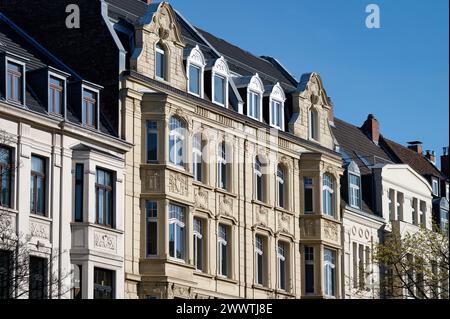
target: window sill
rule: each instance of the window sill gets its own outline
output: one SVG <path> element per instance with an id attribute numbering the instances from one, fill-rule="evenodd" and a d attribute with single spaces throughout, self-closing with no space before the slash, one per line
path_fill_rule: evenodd
<path id="1" fill-rule="evenodd" d="M 197 276 L 203 277 L 211 279 L 215 277 L 214 276 L 210 274 L 204 272 L 200 270 L 196 269 L 193 274 Z"/>
<path id="2" fill-rule="evenodd" d="M 263 291 L 270 292 L 274 292 L 275 290 L 259 284 L 254 284 L 253 283 L 252 288 Z"/>
<path id="3" fill-rule="evenodd" d="M 19 211 L 12 208 L 11 207 L 3 206 L 0 205 L 0 211 L 3 212 L 13 214 L 18 214 L 19 212 Z"/>
<path id="4" fill-rule="evenodd" d="M 6 100 L 9 104 L 10 103 L 15 106 L 26 107 L 25 103 L 24 103 L 21 101 L 19 101 L 11 99 L 6 98 Z"/>
<path id="5" fill-rule="evenodd" d="M 277 211 L 283 212 L 291 215 L 294 215 L 294 212 L 292 212 L 289 210 L 285 208 L 276 206 L 273 208 Z"/>
<path id="6" fill-rule="evenodd" d="M 168 169 L 193 178 L 193 174 L 192 174 L 183 166 L 178 166 L 172 163 L 169 163 L 166 165 L 166 169 Z"/>
<path id="7" fill-rule="evenodd" d="M 193 182 L 193 186 L 195 186 L 208 189 L 211 190 L 215 189 L 214 188 L 207 184 L 206 183 L 194 180 Z"/>
<path id="8" fill-rule="evenodd" d="M 221 275 L 218 275 L 214 277 L 215 280 L 216 278 L 216 280 L 225 282 L 233 284 L 237 284 L 238 282 L 238 281 Z"/>
<path id="9" fill-rule="evenodd" d="M 86 222 L 78 222 L 72 221 L 71 224 L 71 226 L 80 227 L 90 227 L 114 233 L 121 235 L 124 234 L 124 231 L 118 229 L 105 226 L 94 223 Z"/>
<path id="10" fill-rule="evenodd" d="M 52 219 L 48 217 L 32 213 L 31 211 L 30 213 L 30 217 L 36 219 L 49 222 L 52 222 Z"/>
<path id="11" fill-rule="evenodd" d="M 263 206 L 269 209 L 273 209 L 274 207 L 264 202 L 262 202 L 258 200 L 254 199 L 253 201 L 252 199 L 252 203 L 260 206 Z"/>
<path id="12" fill-rule="evenodd" d="M 186 268 L 188 268 L 194 270 L 195 268 L 195 266 L 188 263 L 184 260 L 171 257 L 169 257 L 166 259 L 167 263 L 174 265 L 179 266 Z"/>
<path id="13" fill-rule="evenodd" d="M 216 188 L 216 192 L 226 195 L 236 198 L 238 196 L 234 193 L 230 192 L 230 191 L 219 188 Z"/>

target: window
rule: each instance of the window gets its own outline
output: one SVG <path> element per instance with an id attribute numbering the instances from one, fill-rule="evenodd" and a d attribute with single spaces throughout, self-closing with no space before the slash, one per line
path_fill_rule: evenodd
<path id="1" fill-rule="evenodd" d="M 31 212 L 34 214 L 44 216 L 45 214 L 46 183 L 46 159 L 33 155 L 32 156 L 32 162 L 30 188 L 30 193 L 31 197 L 30 201 L 31 205 Z"/>
<path id="2" fill-rule="evenodd" d="M 183 167 L 184 165 L 184 160 L 185 130 L 185 126 L 179 118 L 173 116 L 170 119 L 169 130 L 170 128 L 169 139 L 169 160 L 172 164 Z"/>
<path id="3" fill-rule="evenodd" d="M 391 221 L 396 219 L 395 215 L 396 211 L 395 206 L 395 190 L 391 189 L 389 189 L 389 196 L 388 200 L 389 206 L 389 217 Z"/>
<path id="4" fill-rule="evenodd" d="M 218 75 L 214 75 L 214 83 L 213 102 L 214 102 L 223 106 L 225 105 L 226 86 L 227 80 L 223 77 Z"/>
<path id="5" fill-rule="evenodd" d="M 277 247 L 278 272 L 278 288 L 282 290 L 287 290 L 287 267 L 286 262 L 287 244 L 283 242 L 279 241 Z"/>
<path id="6" fill-rule="evenodd" d="M 201 68 L 197 66 L 190 64 L 189 67 L 189 93 L 199 96 L 200 96 L 201 78 Z"/>
<path id="7" fill-rule="evenodd" d="M 309 135 L 311 139 L 318 140 L 319 138 L 319 123 L 318 112 L 314 109 L 310 109 L 309 114 Z"/>
<path id="8" fill-rule="evenodd" d="M 256 234 L 255 239 L 255 272 L 256 284 L 263 285 L 264 285 L 265 276 L 264 253 L 264 240 L 262 236 Z"/>
<path id="9" fill-rule="evenodd" d="M 263 176 L 261 168 L 262 168 L 262 165 L 258 157 L 256 157 L 254 165 L 254 169 L 255 187 L 255 199 L 259 201 L 263 201 L 263 195 L 264 197 L 263 190 Z"/>
<path id="10" fill-rule="evenodd" d="M 97 169 L 96 174 L 96 183 L 95 187 L 96 191 L 96 210 L 97 224 L 112 227 L 113 225 L 113 178 L 112 173 L 102 169 Z"/>
<path id="11" fill-rule="evenodd" d="M 324 214 L 328 216 L 334 217 L 335 215 L 334 193 L 334 183 L 333 179 L 329 174 L 325 174 L 323 177 L 323 206 Z"/>
<path id="12" fill-rule="evenodd" d="M 98 105 L 97 97 L 97 93 L 84 89 L 83 92 L 82 115 L 82 124 L 85 126 L 92 128 L 96 128 L 97 118 L 97 103 Z"/>
<path id="13" fill-rule="evenodd" d="M 12 254 L 10 251 L 6 251 L 0 250 L 0 299 L 10 299 L 11 293 L 12 284 L 11 279 Z"/>
<path id="14" fill-rule="evenodd" d="M 229 251 L 229 230 L 227 226 L 220 224 L 219 223 L 218 236 L 218 265 L 219 275 L 227 277 L 229 274 L 229 263 L 228 259 Z"/>
<path id="15" fill-rule="evenodd" d="M 349 173 L 348 177 L 349 179 L 349 198 L 350 206 L 354 207 L 355 208 L 361 208 L 361 177 L 354 174 Z"/>
<path id="16" fill-rule="evenodd" d="M 194 228 L 193 236 L 194 250 L 194 264 L 197 270 L 201 270 L 202 271 L 204 267 L 203 266 L 204 263 L 203 252 L 204 247 L 203 242 L 203 222 L 202 220 L 198 218 L 194 218 L 193 222 Z"/>
<path id="17" fill-rule="evenodd" d="M 147 236 L 146 245 L 146 256 L 157 256 L 157 241 L 158 235 L 157 231 L 158 215 L 157 202 L 151 201 L 146 201 L 146 238 Z"/>
<path id="18" fill-rule="evenodd" d="M 49 91 L 48 95 L 49 107 L 49 113 L 60 115 L 62 115 L 64 110 L 64 98 L 65 100 L 64 91 L 64 80 L 58 78 L 50 75 L 49 82 Z"/>
<path id="19" fill-rule="evenodd" d="M 7 93 L 6 95 L 7 99 L 16 102 L 23 104 L 24 102 L 24 67 L 19 64 L 11 62 L 7 62 Z"/>
<path id="20" fill-rule="evenodd" d="M 165 51 L 163 47 L 160 43 L 157 43 L 155 49 L 156 58 L 155 56 L 156 64 L 156 77 L 162 80 L 166 80 L 166 55 Z"/>
<path id="21" fill-rule="evenodd" d="M 194 180 L 197 181 L 201 182 L 203 181 L 202 162 L 203 162 L 202 157 L 202 151 L 203 147 L 202 142 L 202 138 L 201 134 L 195 134 L 193 138 L 193 170 Z"/>
<path id="22" fill-rule="evenodd" d="M 153 163 L 158 161 L 158 128 L 157 121 L 153 120 L 149 120 L 148 122 L 147 120 L 147 163 Z"/>
<path id="23" fill-rule="evenodd" d="M 82 266 L 80 265 L 73 264 L 72 267 L 72 299 L 82 299 Z"/>
<path id="24" fill-rule="evenodd" d="M 414 225 L 418 225 L 419 221 L 418 222 L 419 217 L 418 212 L 418 200 L 417 198 L 413 198 L 411 199 L 412 213 L 412 224 Z"/>
<path id="25" fill-rule="evenodd" d="M 99 268 L 95 267 L 94 270 L 94 299 L 114 299 L 114 271 Z"/>
<path id="26" fill-rule="evenodd" d="M 11 149 L 6 147 L 0 146 L 0 193 L 1 191 L 0 198 L 0 207 L 10 207 L 11 203 L 11 176 L 12 160 Z"/>
<path id="27" fill-rule="evenodd" d="M 228 190 L 228 179 L 227 181 L 228 175 L 227 177 L 228 173 L 228 167 L 226 150 L 226 146 L 225 142 L 223 142 L 219 144 L 218 151 L 218 187 L 225 190 Z"/>
<path id="28" fill-rule="evenodd" d="M 75 169 L 75 218 L 74 218 L 76 222 L 82 222 L 83 220 L 83 211 L 84 177 L 84 165 L 82 164 L 76 164 Z"/>
<path id="29" fill-rule="evenodd" d="M 29 263 L 29 299 L 43 299 L 47 298 L 47 259 L 31 256 Z"/>
<path id="30" fill-rule="evenodd" d="M 447 183 L 445 184 L 446 190 L 446 198 L 449 202 L 450 200 L 450 188 L 449 183 Z"/>
<path id="31" fill-rule="evenodd" d="M 271 125 L 280 129 L 284 128 L 283 127 L 283 123 L 282 122 L 284 118 L 283 113 L 283 105 L 281 102 L 275 101 L 271 101 Z"/>
<path id="32" fill-rule="evenodd" d="M 253 118 L 259 120 L 260 120 L 260 105 L 261 101 L 260 94 L 256 93 L 252 91 L 249 91 L 248 111 L 248 115 Z"/>
<path id="33" fill-rule="evenodd" d="M 326 296 L 335 296 L 336 271 L 335 266 L 335 252 L 329 249 L 324 249 L 324 291 Z"/>
<path id="34" fill-rule="evenodd" d="M 425 201 L 420 201 L 420 214 L 419 219 L 420 225 L 425 226 L 426 226 L 426 220 L 427 206 Z"/>
<path id="35" fill-rule="evenodd" d="M 184 261 L 185 257 L 185 210 L 183 207 L 171 204 L 169 206 L 169 251 L 170 257 Z"/>
<path id="36" fill-rule="evenodd" d="M 448 232 L 448 226 L 449 222 L 448 218 L 449 212 L 446 210 L 440 209 L 440 224 L 441 230 L 443 230 Z"/>
<path id="37" fill-rule="evenodd" d="M 404 197 L 403 193 L 399 192 L 397 192 L 397 200 L 396 202 L 397 214 L 396 216 L 398 220 L 402 221 L 403 219 L 403 207 Z"/>
<path id="38" fill-rule="evenodd" d="M 304 178 L 304 209 L 305 213 L 309 213 L 313 212 L 313 182 L 312 178 Z"/>
<path id="39" fill-rule="evenodd" d="M 315 292 L 314 285 L 314 248 L 312 247 L 305 247 L 305 293 L 310 294 Z"/>
<path id="40" fill-rule="evenodd" d="M 286 188 L 284 172 L 283 168 L 279 165 L 278 164 L 277 171 L 277 202 L 278 200 L 277 205 L 280 207 L 285 208 L 285 186 Z"/>
<path id="41" fill-rule="evenodd" d="M 432 192 L 434 196 L 439 196 L 439 180 L 435 178 L 432 178 Z"/>

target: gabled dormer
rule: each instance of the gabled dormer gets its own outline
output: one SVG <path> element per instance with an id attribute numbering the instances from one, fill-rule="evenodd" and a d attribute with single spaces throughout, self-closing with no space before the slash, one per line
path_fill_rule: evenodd
<path id="1" fill-rule="evenodd" d="M 263 107 L 264 111 L 263 112 L 264 118 L 271 127 L 281 130 L 285 131 L 285 106 L 286 96 L 283 89 L 279 83 L 274 84 L 276 85 L 270 86 L 266 86 L 264 96 Z"/>
<path id="2" fill-rule="evenodd" d="M 7 100 L 8 102 L 22 106 L 26 106 L 26 64 L 29 60 L 20 56 L 19 56 L 6 51 L 0 53 L 0 85 L 1 97 Z"/>
<path id="3" fill-rule="evenodd" d="M 245 97 L 244 114 L 251 118 L 263 122 L 263 97 L 265 90 L 264 85 L 261 79 L 257 73 L 252 76 L 237 77 L 234 81 L 242 97 Z"/>
<path id="4" fill-rule="evenodd" d="M 81 121 L 81 125 L 84 127 L 95 130 L 99 130 L 100 124 L 100 91 L 104 88 L 88 81 L 83 80 L 75 82 L 69 84 L 69 98 L 70 104 L 74 112 Z"/>
<path id="5" fill-rule="evenodd" d="M 210 78 L 210 82 L 205 86 L 206 90 L 210 89 L 211 99 L 213 103 L 223 107 L 228 108 L 229 106 L 229 89 L 230 73 L 228 65 L 224 57 L 220 57 L 214 61 L 208 66 L 206 68 L 206 76 L 204 77 Z"/>
<path id="6" fill-rule="evenodd" d="M 49 115 L 57 117 L 66 118 L 67 110 L 67 84 L 70 74 L 49 66 L 28 73 L 28 82 L 39 99 L 47 109 Z"/>
<path id="7" fill-rule="evenodd" d="M 185 50 L 186 60 L 187 87 L 189 93 L 198 97 L 203 98 L 204 94 L 204 73 L 206 62 L 203 54 L 198 45 L 191 49 Z"/>

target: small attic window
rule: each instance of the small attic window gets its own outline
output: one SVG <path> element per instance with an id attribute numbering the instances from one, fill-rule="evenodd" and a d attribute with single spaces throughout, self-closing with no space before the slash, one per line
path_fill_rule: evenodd
<path id="1" fill-rule="evenodd" d="M 157 43 L 155 47 L 155 73 L 157 78 L 163 80 L 167 80 L 166 75 L 166 52 L 162 44 L 158 43 Z"/>
<path id="2" fill-rule="evenodd" d="M 222 56 L 221 58 L 217 59 L 212 69 L 212 92 L 213 100 L 212 98 L 213 103 L 217 104 L 221 106 L 228 107 L 228 91 L 229 71 L 225 60 Z"/>
<path id="3" fill-rule="evenodd" d="M 281 130 L 285 130 L 284 117 L 284 103 L 286 99 L 285 93 L 278 82 L 273 88 L 270 94 L 269 102 L 270 104 L 270 125 Z"/>
<path id="4" fill-rule="evenodd" d="M 82 125 L 88 127 L 93 128 L 97 128 L 98 101 L 98 92 L 96 92 L 85 88 L 83 89 L 82 112 Z"/>
<path id="5" fill-rule="evenodd" d="M 201 51 L 197 45 L 196 47 L 192 49 L 187 59 L 187 65 L 188 87 L 188 92 L 196 96 L 203 98 L 204 86 L 204 68 L 206 64 L 204 57 Z"/>
<path id="6" fill-rule="evenodd" d="M 247 87 L 247 114 L 248 116 L 262 122 L 262 99 L 264 91 L 264 86 L 258 74 L 255 74 L 251 79 Z"/>
<path id="7" fill-rule="evenodd" d="M 6 96 L 7 100 L 18 103 L 24 104 L 25 86 L 25 78 L 24 74 L 25 66 L 24 64 L 13 62 L 7 59 L 6 90 Z"/>
<path id="8" fill-rule="evenodd" d="M 61 116 L 63 115 L 65 107 L 65 79 L 51 75 L 49 76 L 48 95 L 48 113 L 55 114 Z"/>

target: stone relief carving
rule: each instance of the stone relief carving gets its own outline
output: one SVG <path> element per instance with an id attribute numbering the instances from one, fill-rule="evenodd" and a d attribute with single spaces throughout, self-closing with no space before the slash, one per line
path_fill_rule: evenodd
<path id="1" fill-rule="evenodd" d="M 200 188 L 195 191 L 195 204 L 197 208 L 208 210 L 209 208 L 209 196 L 208 191 L 205 190 L 201 188 Z"/>
<path id="2" fill-rule="evenodd" d="M 105 249 L 111 250 L 115 250 L 115 238 L 106 234 L 99 233 L 95 233 L 94 236 L 94 243 L 95 247 Z"/>
<path id="3" fill-rule="evenodd" d="M 324 224 L 324 237 L 329 240 L 336 241 L 338 240 L 338 225 L 331 222 L 325 221 Z"/>
<path id="4" fill-rule="evenodd" d="M 259 209 L 257 209 L 256 218 L 256 224 L 267 226 L 268 222 L 268 209 L 264 207 L 259 207 Z"/>
<path id="5" fill-rule="evenodd" d="M 290 221 L 291 217 L 287 214 L 285 213 L 281 213 L 283 214 L 279 214 L 278 223 L 278 229 L 283 232 L 288 233 L 290 232 Z"/>
<path id="6" fill-rule="evenodd" d="M 312 237 L 316 235 L 316 224 L 315 220 L 309 219 L 303 219 L 301 223 L 302 232 L 304 236 L 308 237 Z"/>
<path id="7" fill-rule="evenodd" d="M 145 178 L 144 184 L 147 191 L 159 191 L 161 186 L 160 181 L 160 172 L 156 170 L 146 170 L 144 174 Z"/>
<path id="8" fill-rule="evenodd" d="M 188 196 L 188 182 L 187 177 L 174 173 L 170 173 L 169 178 L 169 190 L 170 192 L 184 196 Z"/>
<path id="9" fill-rule="evenodd" d="M 233 214 L 233 199 L 225 195 L 219 198 L 219 214 L 223 215 L 232 216 Z"/>
<path id="10" fill-rule="evenodd" d="M 191 288 L 189 287 L 178 285 L 173 283 L 173 284 L 170 285 L 168 291 L 168 297 L 171 298 L 178 297 L 188 299 L 190 299 L 191 292 Z"/>
<path id="11" fill-rule="evenodd" d="M 40 238 L 48 240 L 50 236 L 49 226 L 39 223 L 31 221 L 30 224 L 30 233 L 32 237 Z"/>

